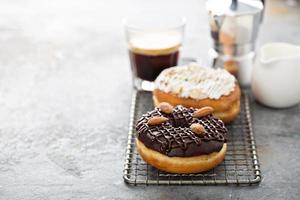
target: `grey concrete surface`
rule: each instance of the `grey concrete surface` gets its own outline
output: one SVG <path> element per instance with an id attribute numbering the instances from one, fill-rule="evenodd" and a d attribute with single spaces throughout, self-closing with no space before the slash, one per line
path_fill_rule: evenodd
<path id="1" fill-rule="evenodd" d="M 279 110 L 264 107 L 252 99 L 251 104 L 258 150 L 263 176 L 261 185 L 248 187 L 226 186 L 176 186 L 164 187 L 150 186 L 132 187 L 125 184 L 122 179 L 123 161 L 127 135 L 131 94 L 130 69 L 122 29 L 121 18 L 125 16 L 142 16 L 145 11 L 155 14 L 163 12 L 167 15 L 185 15 L 188 21 L 183 56 L 200 57 L 205 60 L 210 43 L 204 1 L 198 0 L 182 1 L 178 0 L 150 1 L 126 0 L 122 1 L 76 0 L 30 0 L 26 1 L 16 0 L 0 0 L 0 200 L 53 200 L 82 199 L 86 200 L 111 199 L 160 199 L 164 200 L 181 199 L 300 199 L 300 161 L 299 157 L 300 145 L 300 106 Z M 300 44 L 300 7 L 285 7 L 280 0 L 269 0 L 266 17 L 259 38 L 258 45 L 272 41 L 282 41 Z"/>

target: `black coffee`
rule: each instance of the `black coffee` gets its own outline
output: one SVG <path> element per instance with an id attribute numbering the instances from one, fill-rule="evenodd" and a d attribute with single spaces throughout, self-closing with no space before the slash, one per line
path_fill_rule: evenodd
<path id="1" fill-rule="evenodd" d="M 161 51 L 157 50 L 155 54 L 156 55 L 153 55 L 145 50 L 143 51 L 129 50 L 130 60 L 133 72 L 135 73 L 137 77 L 143 80 L 152 81 L 154 81 L 156 78 L 160 73 L 162 71 L 167 68 L 178 65 L 177 64 L 179 55 L 179 50 L 180 49 L 176 48 L 169 52 Z"/>

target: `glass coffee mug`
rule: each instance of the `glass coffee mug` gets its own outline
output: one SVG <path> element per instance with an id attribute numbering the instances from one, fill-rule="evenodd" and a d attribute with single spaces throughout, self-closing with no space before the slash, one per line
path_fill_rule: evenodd
<path id="1" fill-rule="evenodd" d="M 136 18 L 132 19 L 125 19 L 124 22 L 126 38 L 128 47 L 134 87 L 139 90 L 146 90 L 151 91 L 153 88 L 153 82 L 162 70 L 177 65 L 179 57 L 179 52 L 182 45 L 185 23 L 185 19 L 180 17 L 181 18 L 163 18 L 155 19 L 152 15 L 151 17 L 140 19 Z"/>

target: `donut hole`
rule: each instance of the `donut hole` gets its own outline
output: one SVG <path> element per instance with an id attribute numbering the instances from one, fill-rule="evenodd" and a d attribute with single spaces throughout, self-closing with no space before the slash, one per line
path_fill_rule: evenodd
<path id="1" fill-rule="evenodd" d="M 190 110 L 182 106 L 177 106 L 172 113 L 172 120 L 170 120 L 170 122 L 174 128 L 189 128 L 193 121 L 193 118 L 190 113 Z"/>

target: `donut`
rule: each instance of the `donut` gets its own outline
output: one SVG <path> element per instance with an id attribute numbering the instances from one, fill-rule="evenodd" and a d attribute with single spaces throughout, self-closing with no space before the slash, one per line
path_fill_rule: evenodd
<path id="1" fill-rule="evenodd" d="M 191 64 L 184 66 L 177 66 L 163 70 L 154 82 L 153 99 L 155 106 L 162 102 L 167 102 L 173 106 L 180 105 L 187 107 L 202 108 L 200 107 L 209 106 L 214 108 L 214 115 L 221 119 L 225 123 L 227 124 L 233 121 L 240 112 L 240 97 L 241 93 L 239 85 L 238 85 L 234 76 L 224 69 L 215 69 L 206 67 L 202 67 L 196 64 Z"/>
<path id="2" fill-rule="evenodd" d="M 209 107 L 204 107 L 200 109 L 191 108 L 187 108 L 180 105 L 174 107 L 168 103 L 162 102 L 153 110 L 145 114 L 137 121 L 136 128 L 136 144 L 137 150 L 144 161 L 157 168 L 163 171 L 171 173 L 196 173 L 210 170 L 222 162 L 225 156 L 227 146 L 226 142 L 227 130 L 223 122 L 219 119 L 212 115 L 213 108 Z"/>

